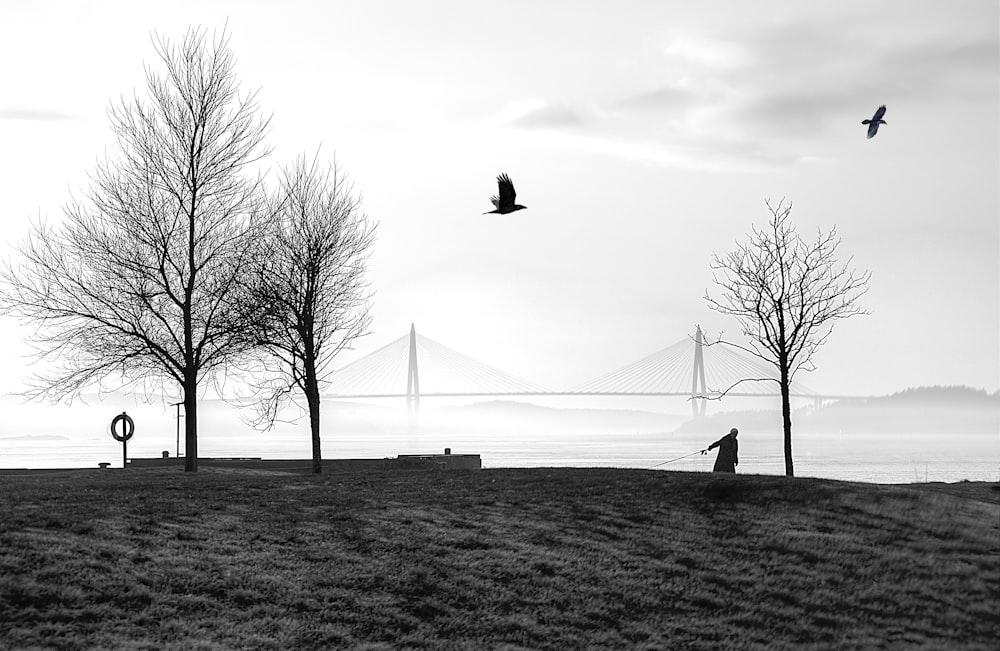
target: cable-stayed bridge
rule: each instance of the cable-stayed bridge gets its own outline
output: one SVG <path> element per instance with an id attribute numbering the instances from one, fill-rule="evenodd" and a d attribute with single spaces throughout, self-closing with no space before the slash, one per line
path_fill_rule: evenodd
<path id="1" fill-rule="evenodd" d="M 334 372 L 326 396 L 341 398 L 403 398 L 418 401 L 422 396 L 453 397 L 537 395 L 551 395 L 553 391 L 481 362 L 416 333 L 412 325 L 411 332 Z"/>
<path id="2" fill-rule="evenodd" d="M 705 414 L 705 398 L 713 398 L 742 380 L 776 378 L 776 369 L 762 360 L 739 353 L 724 345 L 705 345 L 700 327 L 694 334 L 626 366 L 561 392 L 550 389 L 474 359 L 417 333 L 412 324 L 409 333 L 369 354 L 334 372 L 326 396 L 333 398 L 406 398 L 409 406 L 417 407 L 421 397 L 542 396 L 682 396 L 691 398 L 695 415 Z M 770 381 L 749 381 L 741 383 L 725 395 L 736 397 L 764 397 L 777 395 L 777 383 Z M 821 395 L 798 382 L 793 382 L 791 394 L 796 397 L 819 399 L 835 397 Z"/>

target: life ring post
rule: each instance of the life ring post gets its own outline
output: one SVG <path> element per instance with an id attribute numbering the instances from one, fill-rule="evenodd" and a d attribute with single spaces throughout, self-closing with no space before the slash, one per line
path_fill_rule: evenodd
<path id="1" fill-rule="evenodd" d="M 133 436 L 135 428 L 133 420 L 124 411 L 120 414 L 115 416 L 111 423 L 110 429 L 112 437 L 123 444 L 123 471 L 127 466 L 127 441 Z M 123 423 L 121 434 L 118 433 L 117 428 L 119 422 Z"/>

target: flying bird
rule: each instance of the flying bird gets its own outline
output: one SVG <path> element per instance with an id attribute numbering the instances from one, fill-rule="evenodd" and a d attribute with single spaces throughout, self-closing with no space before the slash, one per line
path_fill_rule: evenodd
<path id="1" fill-rule="evenodd" d="M 886 111 L 886 105 L 881 105 L 874 114 L 871 120 L 866 119 L 862 121 L 862 125 L 868 125 L 867 139 L 869 139 L 875 136 L 878 130 L 880 124 L 887 124 L 887 122 L 882 119 Z"/>
<path id="2" fill-rule="evenodd" d="M 498 213 L 496 214 L 507 214 L 527 207 L 515 203 L 516 192 L 512 183 L 508 175 L 504 173 L 497 177 L 498 189 L 498 196 L 495 195 L 491 197 L 491 201 L 495 207 L 495 209 L 482 214 Z"/>

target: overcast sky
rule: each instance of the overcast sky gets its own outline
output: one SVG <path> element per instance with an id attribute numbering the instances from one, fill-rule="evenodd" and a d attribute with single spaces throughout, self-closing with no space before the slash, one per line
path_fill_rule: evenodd
<path id="1" fill-rule="evenodd" d="M 6 242 L 19 242 L 36 216 L 58 221 L 70 193 L 83 194 L 97 158 L 113 145 L 105 110 L 119 96 L 145 93 L 143 65 L 161 69 L 150 41 L 153 32 L 179 40 L 190 25 L 229 30 L 243 89 L 258 90 L 262 112 L 272 114 L 273 167 L 318 148 L 350 174 L 379 230 L 369 272 L 375 294 L 373 331 L 353 357 L 406 334 L 412 321 L 423 335 L 551 389 L 566 389 L 666 347 L 702 326 L 712 334 L 738 332 L 735 322 L 709 310 L 702 296 L 712 287 L 709 261 L 768 218 L 764 199 L 793 201 L 793 218 L 804 234 L 837 226 L 842 255 L 873 274 L 864 304 L 873 314 L 840 323 L 805 383 L 826 393 L 883 394 L 918 385 L 965 384 L 994 391 L 1000 384 L 1000 235 L 998 229 L 1000 22 L 997 0 L 870 2 L 375 2 L 92 2 L 4 3 L 0 11 L 0 174 Z M 23 330 L 4 318 L 3 391 L 17 390 L 25 374 Z M 501 171 L 511 175 L 526 211 L 484 217 Z M 887 104 L 886 125 L 869 141 L 861 124 L 881 104 Z"/>

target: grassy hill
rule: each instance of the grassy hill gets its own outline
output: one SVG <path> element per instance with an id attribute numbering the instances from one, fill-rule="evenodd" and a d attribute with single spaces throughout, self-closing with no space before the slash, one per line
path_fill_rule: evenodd
<path id="1" fill-rule="evenodd" d="M 419 471 L 314 476 L 248 471 L 67 471 L 0 475 L 0 648 L 502 648 L 993 649 L 1000 635 L 1000 486 L 989 484 L 886 486 L 795 478 L 602 469 L 512 469 L 441 473 Z"/>

